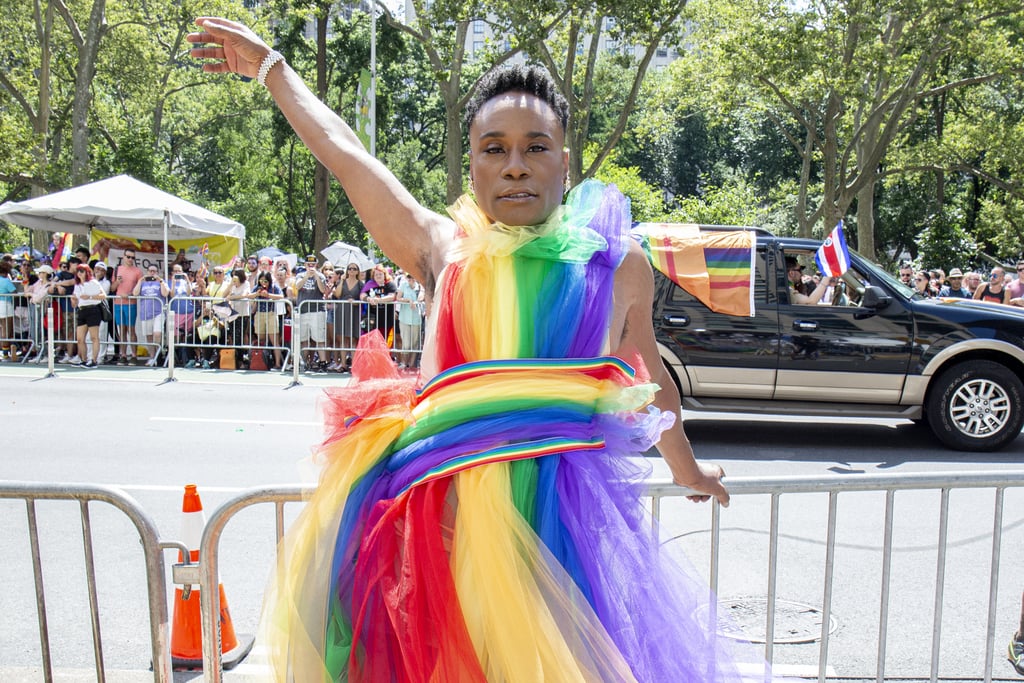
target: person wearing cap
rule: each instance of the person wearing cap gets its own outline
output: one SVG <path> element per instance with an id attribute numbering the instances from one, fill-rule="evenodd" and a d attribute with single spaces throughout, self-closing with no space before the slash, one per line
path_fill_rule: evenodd
<path id="1" fill-rule="evenodd" d="M 326 371 L 327 363 L 325 357 L 320 357 L 318 366 L 315 356 L 318 350 L 326 344 L 327 334 L 326 311 L 323 301 L 331 289 L 325 277 L 318 269 L 315 254 L 308 254 L 305 260 L 305 269 L 297 274 L 293 283 L 293 290 L 299 322 L 299 337 L 300 349 L 304 351 L 306 367 L 310 371 L 322 368 Z"/>
<path id="2" fill-rule="evenodd" d="M 30 337 L 37 351 L 37 358 L 42 358 L 46 351 L 45 344 L 46 310 L 49 281 L 53 273 L 52 267 L 48 265 L 41 265 L 34 270 L 30 278 L 26 293 L 29 299 L 29 321 Z"/>
<path id="3" fill-rule="evenodd" d="M 99 331 L 99 336 L 101 345 L 99 357 L 103 363 L 114 357 L 116 350 L 110 335 L 110 325 L 105 321 L 101 321 Z M 100 260 L 93 265 L 93 270 L 94 278 L 103 290 L 105 294 L 109 296 L 111 287 L 111 282 L 107 275 L 109 269 L 107 265 L 104 261 Z"/>
<path id="4" fill-rule="evenodd" d="M 789 283 L 789 289 L 790 303 L 797 304 L 818 304 L 830 286 L 835 284 L 835 278 L 821 278 L 820 282 L 812 289 L 803 283 L 803 274 L 804 266 L 800 265 L 796 257 L 792 256 L 786 256 L 785 261 L 787 269 L 787 276 Z"/>
<path id="5" fill-rule="evenodd" d="M 972 293 L 963 285 L 963 272 L 958 268 L 953 268 L 946 277 L 946 283 L 940 290 L 939 295 L 942 297 L 963 298 L 968 299 L 972 297 Z"/>

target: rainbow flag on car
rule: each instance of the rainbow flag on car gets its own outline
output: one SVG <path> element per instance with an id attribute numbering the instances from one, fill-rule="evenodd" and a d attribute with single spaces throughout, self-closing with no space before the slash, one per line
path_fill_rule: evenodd
<path id="1" fill-rule="evenodd" d="M 752 231 L 702 231 L 696 224 L 639 223 L 633 232 L 639 235 L 652 265 L 715 312 L 738 316 L 754 316 L 754 265 L 756 238 Z"/>

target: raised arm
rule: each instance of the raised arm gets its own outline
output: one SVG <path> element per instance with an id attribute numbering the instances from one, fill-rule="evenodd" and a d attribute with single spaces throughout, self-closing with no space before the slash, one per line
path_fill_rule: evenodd
<path id="1" fill-rule="evenodd" d="M 432 284 L 443 265 L 443 258 L 454 232 L 453 221 L 421 206 L 388 169 L 368 153 L 350 127 L 316 97 L 297 74 L 283 60 L 271 67 L 266 79 L 266 85 L 278 106 L 302 141 L 339 181 L 367 229 L 380 247 L 396 264 Z M 204 70 L 213 73 L 233 73 L 255 78 L 262 62 L 272 52 L 264 41 L 242 24 L 219 18 L 201 17 L 196 22 L 204 31 L 188 35 L 189 42 L 207 44 L 191 50 L 192 57 L 219 60 L 204 64 Z"/>

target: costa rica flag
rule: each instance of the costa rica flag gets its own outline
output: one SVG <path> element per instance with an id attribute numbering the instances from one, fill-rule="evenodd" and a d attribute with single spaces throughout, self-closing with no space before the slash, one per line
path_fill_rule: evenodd
<path id="1" fill-rule="evenodd" d="M 818 270 L 825 277 L 839 277 L 850 268 L 850 256 L 842 229 L 843 223 L 841 219 L 835 228 L 826 238 L 816 254 L 815 258 Z"/>

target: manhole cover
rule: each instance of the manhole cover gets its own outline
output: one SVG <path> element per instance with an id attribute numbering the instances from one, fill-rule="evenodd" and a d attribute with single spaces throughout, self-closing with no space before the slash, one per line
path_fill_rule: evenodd
<path id="1" fill-rule="evenodd" d="M 749 597 L 721 598 L 718 603 L 719 617 L 718 631 L 721 636 L 758 643 L 766 643 L 766 629 L 768 602 L 765 598 Z M 822 613 L 820 608 L 807 604 L 784 600 L 775 600 L 774 644 L 810 643 L 820 639 L 822 631 Z M 833 615 L 829 621 L 828 633 L 833 633 L 838 625 Z M 707 619 L 707 607 L 700 607 L 697 612 L 699 618 Z"/>

